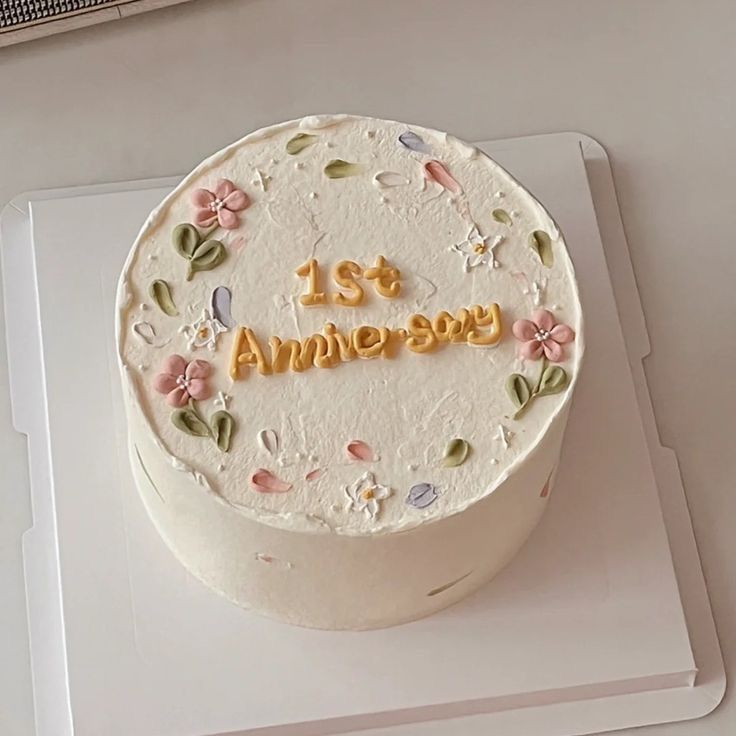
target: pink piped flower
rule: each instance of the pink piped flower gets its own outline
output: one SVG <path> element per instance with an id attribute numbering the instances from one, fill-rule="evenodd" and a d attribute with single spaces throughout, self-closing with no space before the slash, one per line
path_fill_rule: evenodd
<path id="1" fill-rule="evenodd" d="M 240 222 L 237 212 L 244 210 L 251 203 L 245 192 L 239 189 L 228 179 L 220 179 L 216 184 L 214 192 L 201 188 L 194 190 L 191 195 L 191 201 L 196 209 L 194 219 L 196 225 L 203 228 L 208 228 L 217 222 L 222 228 L 231 230 L 237 228 Z"/>
<path id="2" fill-rule="evenodd" d="M 188 363 L 182 356 L 174 354 L 167 357 L 162 366 L 162 372 L 155 377 L 153 384 L 156 391 L 166 395 L 166 401 L 170 406 L 178 408 L 186 406 L 190 398 L 197 400 L 207 399 L 211 393 L 207 380 L 211 372 L 211 366 L 208 361 L 197 359 Z"/>
<path id="3" fill-rule="evenodd" d="M 548 310 L 542 309 L 534 312 L 531 320 L 522 319 L 515 322 L 512 327 L 512 331 L 517 340 L 521 341 L 520 354 L 524 359 L 537 360 L 544 355 L 549 361 L 556 363 L 561 362 L 564 358 L 564 350 L 562 346 L 574 340 L 575 333 L 569 326 L 555 322 L 554 315 Z"/>

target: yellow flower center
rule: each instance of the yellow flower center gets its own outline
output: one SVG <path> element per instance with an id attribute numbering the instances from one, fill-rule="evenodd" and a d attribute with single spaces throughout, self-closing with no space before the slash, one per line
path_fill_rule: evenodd
<path id="1" fill-rule="evenodd" d="M 209 334 L 209 328 L 204 326 L 200 328 L 198 332 L 198 336 L 201 338 L 206 338 Z"/>
<path id="2" fill-rule="evenodd" d="M 476 254 L 480 255 L 484 254 L 487 250 L 487 246 L 483 243 L 478 243 L 473 246 L 473 250 Z"/>
<path id="3" fill-rule="evenodd" d="M 368 501 L 375 497 L 375 488 L 369 488 L 362 491 L 360 495 L 363 500 Z"/>

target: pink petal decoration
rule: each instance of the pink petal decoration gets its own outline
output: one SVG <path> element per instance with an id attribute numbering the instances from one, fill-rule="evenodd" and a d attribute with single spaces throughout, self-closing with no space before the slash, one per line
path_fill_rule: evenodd
<path id="1" fill-rule="evenodd" d="M 454 179 L 447 169 L 444 164 L 436 160 L 431 160 L 424 165 L 425 172 L 425 176 L 428 180 L 433 181 L 439 184 L 444 188 L 453 193 L 458 194 L 463 190 L 458 182 Z"/>
<path id="2" fill-rule="evenodd" d="M 217 213 L 217 219 L 219 224 L 222 228 L 231 230 L 237 228 L 239 224 L 239 217 L 233 212 L 225 207 L 222 207 Z"/>
<path id="3" fill-rule="evenodd" d="M 192 399 L 199 400 L 204 400 L 210 397 L 211 393 L 209 386 L 205 379 L 197 378 L 189 380 L 187 390 Z"/>
<path id="4" fill-rule="evenodd" d="M 191 203 L 195 207 L 194 222 L 199 228 L 208 228 L 216 223 L 222 228 L 230 230 L 234 229 L 240 225 L 239 217 L 235 213 L 244 209 L 250 204 L 249 197 L 243 190 L 237 189 L 231 180 L 221 179 L 215 185 L 214 192 L 201 188 L 194 190 L 191 195 Z"/>
<path id="5" fill-rule="evenodd" d="M 522 343 L 519 347 L 519 352 L 525 359 L 538 360 L 543 354 L 550 362 L 559 363 L 564 359 L 564 350 L 561 346 L 574 340 L 576 334 L 569 326 L 555 323 L 554 316 L 549 310 L 541 309 L 535 311 L 532 316 L 532 320 L 518 320 L 513 323 L 512 331 L 516 339 Z"/>
<path id="6" fill-rule="evenodd" d="M 163 394 L 167 394 L 178 387 L 176 376 L 169 373 L 159 373 L 154 379 L 153 386 L 156 391 Z"/>
<path id="7" fill-rule="evenodd" d="M 512 331 L 517 340 L 524 341 L 534 340 L 538 329 L 537 325 L 529 320 L 523 319 L 513 322 Z"/>
<path id="8" fill-rule="evenodd" d="M 217 220 L 217 215 L 208 209 L 200 209 L 195 213 L 194 224 L 202 228 L 208 228 L 214 224 Z"/>
<path id="9" fill-rule="evenodd" d="M 223 202 L 228 209 L 235 211 L 239 211 L 247 208 L 250 203 L 250 201 L 247 194 L 241 190 L 235 190 L 224 198 Z"/>
<path id="10" fill-rule="evenodd" d="M 569 326 L 562 324 L 556 324 L 553 328 L 550 333 L 552 339 L 556 342 L 561 344 L 565 344 L 573 341 L 575 336 L 574 331 Z"/>
<path id="11" fill-rule="evenodd" d="M 544 309 L 540 309 L 535 311 L 532 316 L 532 321 L 541 329 L 545 331 L 551 331 L 555 325 L 554 315 L 548 310 Z"/>
<path id="12" fill-rule="evenodd" d="M 259 468 L 249 477 L 249 482 L 254 491 L 261 493 L 283 493 L 291 490 L 292 485 L 280 479 L 270 471 L 265 469 Z"/>
<path id="13" fill-rule="evenodd" d="M 542 343 L 545 356 L 550 362 L 557 363 L 561 362 L 564 356 L 563 347 L 553 340 L 547 339 Z"/>
<path id="14" fill-rule="evenodd" d="M 214 194 L 217 199 L 223 200 L 235 190 L 235 186 L 232 181 L 225 179 L 221 179 L 217 181 L 214 191 Z"/>
<path id="15" fill-rule="evenodd" d="M 171 406 L 175 408 L 182 408 L 187 405 L 190 396 L 187 390 L 182 387 L 178 387 L 166 394 L 166 402 Z"/>
<path id="16" fill-rule="evenodd" d="M 537 360 L 542 356 L 544 349 L 543 344 L 535 340 L 529 340 L 531 341 L 523 342 L 519 347 L 519 353 L 524 359 L 531 360 Z"/>
<path id="17" fill-rule="evenodd" d="M 193 191 L 191 195 L 191 203 L 197 207 L 206 208 L 216 199 L 213 193 L 203 188 L 200 188 Z"/>
<path id="18" fill-rule="evenodd" d="M 208 361 L 197 359 L 190 362 L 186 368 L 185 374 L 187 379 L 206 379 L 211 373 L 211 365 Z"/>
<path id="19" fill-rule="evenodd" d="M 370 462 L 374 462 L 374 454 L 371 448 L 364 442 L 360 440 L 352 440 L 346 446 L 346 455 L 352 460 Z"/>
<path id="20" fill-rule="evenodd" d="M 305 476 L 305 480 L 309 482 L 315 480 L 319 477 L 325 472 L 325 468 L 315 468 L 307 473 Z"/>
<path id="21" fill-rule="evenodd" d="M 176 377 L 177 376 L 183 375 L 187 366 L 187 361 L 180 355 L 174 354 L 167 357 L 164 361 L 161 368 L 162 372 L 172 374 Z"/>

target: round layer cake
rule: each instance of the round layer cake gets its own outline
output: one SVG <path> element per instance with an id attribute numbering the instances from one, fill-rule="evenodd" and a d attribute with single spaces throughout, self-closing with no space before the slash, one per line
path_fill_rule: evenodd
<path id="1" fill-rule="evenodd" d="M 388 626 L 425 616 L 463 598 L 495 575 L 516 553 L 538 521 L 548 501 L 582 353 L 581 312 L 573 268 L 561 234 L 544 208 L 508 173 L 478 149 L 447 134 L 403 123 L 344 115 L 324 115 L 288 122 L 254 132 L 200 164 L 150 215 L 132 249 L 120 280 L 117 325 L 134 476 L 149 514 L 171 550 L 192 573 L 242 607 L 299 625 L 331 629 L 361 629 Z"/>

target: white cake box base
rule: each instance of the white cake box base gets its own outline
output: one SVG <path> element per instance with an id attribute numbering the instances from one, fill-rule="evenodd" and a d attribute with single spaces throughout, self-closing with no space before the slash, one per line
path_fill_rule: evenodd
<path id="1" fill-rule="evenodd" d="M 371 632 L 315 632 L 272 622 L 236 608 L 190 577 L 170 554 L 150 524 L 132 482 L 112 335 L 113 301 L 118 272 L 141 221 L 176 181 L 172 179 L 32 194 L 19 198 L 4 211 L 1 226 L 14 420 L 18 430 L 28 433 L 34 522 L 24 539 L 38 736 L 212 736 L 225 733 L 306 736 L 382 728 L 381 734 L 578 734 L 700 716 L 715 708 L 726 686 L 721 659 L 674 455 L 659 446 L 641 364 L 649 347 L 604 152 L 595 142 L 573 133 L 483 144 L 483 148 L 521 180 L 549 209 L 565 233 L 579 276 L 588 332 L 586 364 L 570 416 L 559 475 L 545 517 L 517 558 L 490 584 L 453 608 L 412 624 Z"/>

